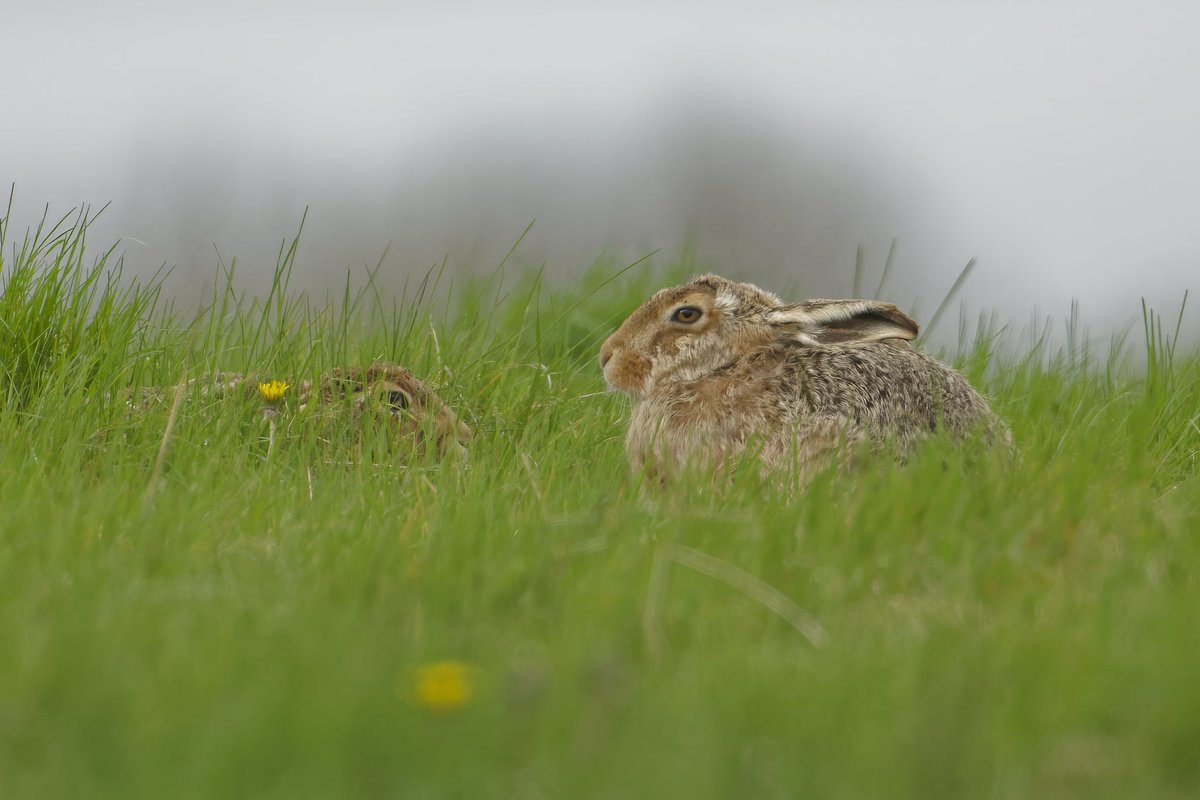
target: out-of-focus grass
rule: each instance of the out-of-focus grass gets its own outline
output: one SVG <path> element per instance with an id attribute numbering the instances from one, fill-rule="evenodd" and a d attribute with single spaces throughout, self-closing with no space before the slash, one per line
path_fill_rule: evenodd
<path id="1" fill-rule="evenodd" d="M 785 493 L 748 475 L 720 492 L 699 484 L 646 492 L 626 469 L 622 447 L 627 405 L 604 389 L 594 358 L 599 341 L 662 278 L 599 265 L 579 291 L 559 293 L 508 268 L 448 299 L 436 272 L 394 302 L 367 282 L 328 309 L 286 289 L 293 251 L 282 249 L 273 293 L 264 304 L 241 301 L 226 282 L 191 321 L 160 305 L 156 288 L 105 284 L 111 265 L 84 266 L 86 215 L 5 246 L 0 307 L 0 796 L 811 797 L 1193 797 L 1200 788 L 1200 477 L 1200 357 L 1174 350 L 1170 328 L 1148 312 L 1149 369 L 1134 371 L 1072 351 L 1008 353 L 982 333 L 960 361 L 1014 429 L 1020 458 L 960 452 L 937 441 L 903 470 L 885 464 L 823 477 L 801 495 Z M 122 390 L 233 369 L 295 380 L 375 358 L 402 362 L 429 380 L 476 431 L 469 463 L 412 462 L 346 441 L 314 435 L 284 415 L 271 459 L 258 409 L 239 401 L 186 397 L 166 446 L 162 476 L 151 486 L 171 403 L 131 410 Z M 470 691 L 442 704 L 422 702 L 423 667 L 456 661 Z M 812 637 L 792 624 L 797 608 L 825 635 Z"/>

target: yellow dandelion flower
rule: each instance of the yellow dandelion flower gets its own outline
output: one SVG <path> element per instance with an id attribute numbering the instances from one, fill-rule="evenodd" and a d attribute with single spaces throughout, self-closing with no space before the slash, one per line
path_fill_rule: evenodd
<path id="1" fill-rule="evenodd" d="M 417 670 L 415 698 L 419 705 L 433 712 L 449 712 L 464 706 L 471 698 L 474 691 L 470 666 L 460 661 L 447 660 L 429 663 Z"/>
<path id="2" fill-rule="evenodd" d="M 291 386 L 285 382 L 277 380 L 273 380 L 266 383 L 260 383 L 259 386 L 260 393 L 264 401 L 273 404 L 283 401 L 286 391 Z"/>

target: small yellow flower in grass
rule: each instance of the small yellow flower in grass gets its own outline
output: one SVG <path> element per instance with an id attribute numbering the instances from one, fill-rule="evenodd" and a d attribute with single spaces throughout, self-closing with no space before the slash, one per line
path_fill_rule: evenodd
<path id="1" fill-rule="evenodd" d="M 455 710 L 467 704 L 473 695 L 472 668 L 463 662 L 448 660 L 426 664 L 417 671 L 415 697 L 418 704 L 428 710 L 436 712 L 447 712 Z"/>
<path id="2" fill-rule="evenodd" d="M 259 386 L 260 393 L 264 401 L 270 404 L 276 404 L 283 400 L 286 392 L 290 385 L 285 382 L 277 380 L 272 380 L 266 383 L 260 383 Z"/>
<path id="3" fill-rule="evenodd" d="M 276 418 L 279 414 L 279 406 L 282 401 L 289 386 L 285 381 L 272 380 L 266 383 L 259 383 L 260 394 L 265 402 L 263 409 L 263 418 L 269 422 L 269 441 L 267 454 L 269 459 L 274 450 L 276 441 Z"/>

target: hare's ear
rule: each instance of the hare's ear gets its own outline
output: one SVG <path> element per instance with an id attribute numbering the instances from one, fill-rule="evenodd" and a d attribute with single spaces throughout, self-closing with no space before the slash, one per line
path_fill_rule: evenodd
<path id="1" fill-rule="evenodd" d="M 834 344 L 856 342 L 870 342 L 888 339 L 914 340 L 918 332 L 918 324 L 891 303 L 872 300 L 810 300 L 775 310 L 770 315 L 770 322 L 786 329 L 790 335 L 807 344 Z"/>

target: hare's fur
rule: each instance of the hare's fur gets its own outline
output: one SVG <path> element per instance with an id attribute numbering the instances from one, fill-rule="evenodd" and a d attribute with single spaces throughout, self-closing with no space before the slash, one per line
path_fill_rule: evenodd
<path id="1" fill-rule="evenodd" d="M 720 467 L 752 447 L 767 468 L 795 467 L 805 478 L 857 444 L 892 445 L 902 457 L 920 439 L 940 429 L 958 438 L 976 432 L 1008 442 L 1009 434 L 980 394 L 956 371 L 910 346 L 918 325 L 890 303 L 865 300 L 812 300 L 791 305 L 753 285 L 704 274 L 686 285 L 662 289 L 635 311 L 601 348 L 601 363 L 608 385 L 632 396 L 633 408 L 626 444 L 632 468 L 672 474 L 687 466 Z M 698 320 L 677 320 L 682 308 L 687 318 L 699 311 Z"/>

